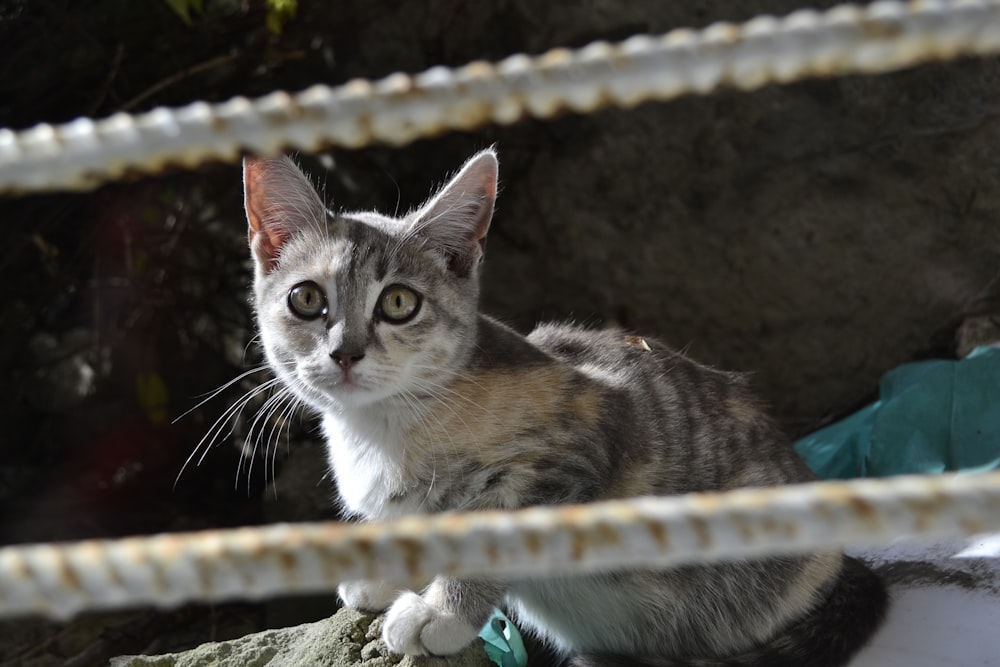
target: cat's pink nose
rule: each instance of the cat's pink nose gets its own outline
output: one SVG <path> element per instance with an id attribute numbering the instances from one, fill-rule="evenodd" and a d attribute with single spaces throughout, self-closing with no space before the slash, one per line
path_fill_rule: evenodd
<path id="1" fill-rule="evenodd" d="M 330 353 L 331 358 L 345 371 L 349 369 L 357 362 L 364 358 L 364 353 L 349 351 L 344 351 L 338 349 Z"/>

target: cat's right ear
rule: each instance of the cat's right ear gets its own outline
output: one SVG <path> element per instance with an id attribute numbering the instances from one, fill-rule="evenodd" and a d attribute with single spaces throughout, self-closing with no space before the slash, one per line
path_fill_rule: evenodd
<path id="1" fill-rule="evenodd" d="M 288 239 L 301 229 L 321 227 L 325 220 L 326 212 L 325 206 L 311 183 L 290 158 L 283 156 L 277 158 L 245 157 L 243 164 L 244 200 L 249 229 L 249 242 L 256 264 L 266 272 L 273 270 L 278 262 L 282 247 Z"/>
<path id="2" fill-rule="evenodd" d="M 498 162 L 493 148 L 481 151 L 468 160 L 458 173 L 434 196 L 407 219 L 412 228 L 425 237 L 444 255 L 450 271 L 462 277 L 467 277 L 484 256 L 487 234 L 493 214 L 497 193 Z"/>

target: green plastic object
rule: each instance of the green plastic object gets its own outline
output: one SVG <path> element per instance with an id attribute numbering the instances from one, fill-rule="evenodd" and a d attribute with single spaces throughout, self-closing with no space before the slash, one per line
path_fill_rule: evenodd
<path id="1" fill-rule="evenodd" d="M 983 471 L 1000 467 L 1000 348 L 979 347 L 962 360 L 936 360 L 906 364 L 886 373 L 879 384 L 879 400 L 848 417 L 797 441 L 794 447 L 819 477 L 839 479 L 953 471 Z"/>
<path id="2" fill-rule="evenodd" d="M 519 632 L 515 626 L 499 609 L 495 609 L 491 617 L 481 630 L 479 635 L 484 641 L 484 650 L 491 661 L 499 667 L 527 667 L 527 654 Z"/>

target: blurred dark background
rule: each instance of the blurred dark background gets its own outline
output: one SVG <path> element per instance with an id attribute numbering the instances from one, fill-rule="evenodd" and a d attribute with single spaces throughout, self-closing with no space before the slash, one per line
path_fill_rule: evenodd
<path id="1" fill-rule="evenodd" d="M 500 152 L 503 189 L 489 245 L 483 308 L 525 331 L 541 318 L 617 324 L 664 339 L 712 365 L 748 371 L 792 436 L 803 434 L 854 409 L 873 396 L 880 374 L 906 360 L 952 356 L 954 331 L 966 317 L 996 312 L 1000 286 L 1000 160 L 1000 68 L 995 57 L 932 65 L 886 76 L 812 81 L 750 93 L 726 91 L 707 97 L 444 136 L 400 148 L 381 147 L 299 156 L 337 208 L 404 210 L 417 204 L 473 151 L 495 142 Z M 255 396 L 230 420 L 228 410 L 269 376 L 253 371 L 202 404 L 204 396 L 260 364 L 247 296 L 249 273 L 239 168 L 227 163 L 111 184 L 89 193 L 40 194 L 0 200 L 0 365 L 4 398 L 0 406 L 0 544 L 49 541 L 331 517 L 332 482 L 322 476 L 321 449 L 310 415 L 260 412 L 267 394 Z M 308 87 L 544 50 L 796 9 L 802 0 L 584 1 L 475 0 L 296 2 L 233 0 L 0 0 L 0 126 L 14 129 L 69 120 Z M 67 624 L 23 619 L 0 623 L 0 665 L 96 665 L 119 653 L 171 650 L 331 612 L 331 601 L 313 604 L 225 605 L 87 615 Z"/>

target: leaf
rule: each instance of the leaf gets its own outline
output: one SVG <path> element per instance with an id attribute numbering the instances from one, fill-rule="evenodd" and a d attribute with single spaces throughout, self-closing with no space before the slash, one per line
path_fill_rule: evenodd
<path id="1" fill-rule="evenodd" d="M 169 394 L 166 384 L 161 376 L 155 372 L 139 373 L 136 378 L 136 389 L 138 402 L 145 412 L 150 421 L 155 424 L 166 423 Z"/>
<path id="2" fill-rule="evenodd" d="M 196 13 L 200 14 L 203 10 L 203 0 L 163 0 L 178 16 L 186 25 L 192 25 L 191 16 L 192 10 Z"/>
<path id="3" fill-rule="evenodd" d="M 280 34 L 284 24 L 296 16 L 298 5 L 298 0 L 266 0 L 267 11 L 266 22 L 268 31 L 275 35 Z"/>

